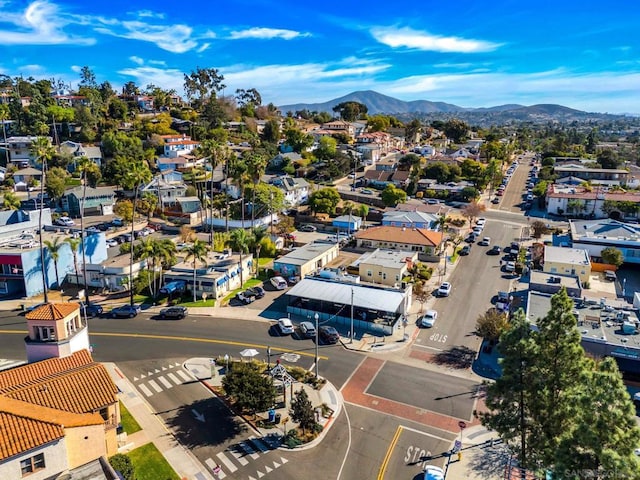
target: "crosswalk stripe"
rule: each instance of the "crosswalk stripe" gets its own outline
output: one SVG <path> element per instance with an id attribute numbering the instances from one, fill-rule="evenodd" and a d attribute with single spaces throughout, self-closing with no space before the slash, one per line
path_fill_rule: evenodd
<path id="1" fill-rule="evenodd" d="M 147 372 L 147 376 L 152 376 L 153 374 L 153 372 L 149 372 L 151 371 Z"/>
<path id="2" fill-rule="evenodd" d="M 154 390 L 159 393 L 162 392 L 162 388 L 153 380 L 149 380 L 148 383 Z"/>
<path id="3" fill-rule="evenodd" d="M 248 442 L 240 442 L 239 445 L 245 453 L 246 453 L 254 460 L 258 458 L 259 456 L 251 446 Z"/>
<path id="4" fill-rule="evenodd" d="M 268 446 L 267 446 L 263 443 L 261 439 L 251 436 L 250 439 L 254 446 L 264 453 L 268 452 L 269 450 Z"/>
<path id="5" fill-rule="evenodd" d="M 216 455 L 217 457 L 222 463 L 230 473 L 232 473 L 238 470 L 238 469 L 227 457 L 224 453 L 225 452 L 221 452 Z"/>
<path id="6" fill-rule="evenodd" d="M 246 466 L 249 463 L 244 457 L 237 449 L 238 448 L 233 448 L 229 450 L 231 453 L 235 458 L 242 466 Z"/>
<path id="7" fill-rule="evenodd" d="M 138 387 L 147 397 L 148 397 L 154 394 L 143 384 L 139 384 Z"/>
<path id="8" fill-rule="evenodd" d="M 180 385 L 183 383 L 172 373 L 168 373 L 167 375 L 176 385 Z"/>
<path id="9" fill-rule="evenodd" d="M 176 373 L 185 381 L 192 381 L 193 379 L 183 371 L 181 370 L 176 371 Z"/>
<path id="10" fill-rule="evenodd" d="M 166 388 L 171 388 L 174 386 L 163 376 L 161 376 L 157 378 Z"/>

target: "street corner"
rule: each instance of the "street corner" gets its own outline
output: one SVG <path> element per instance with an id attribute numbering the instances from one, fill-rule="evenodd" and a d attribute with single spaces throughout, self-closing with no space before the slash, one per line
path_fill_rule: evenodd
<path id="1" fill-rule="evenodd" d="M 439 437 L 426 432 L 401 425 L 397 429 L 394 436 L 389 445 L 385 456 L 378 471 L 377 480 L 402 478 L 421 479 L 425 466 L 432 465 L 445 469 L 449 459 L 450 449 L 452 438 Z"/>
<path id="2" fill-rule="evenodd" d="M 188 371 L 194 379 L 194 380 L 199 381 L 211 380 L 217 376 L 217 366 L 213 358 L 197 357 L 189 359 L 183 363 L 183 368 Z"/>

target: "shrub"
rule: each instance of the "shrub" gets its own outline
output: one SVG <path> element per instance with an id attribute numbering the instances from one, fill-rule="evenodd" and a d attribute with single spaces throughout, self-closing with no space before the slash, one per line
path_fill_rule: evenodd
<path id="1" fill-rule="evenodd" d="M 302 444 L 302 440 L 298 437 L 298 433 L 296 429 L 292 429 L 288 431 L 283 440 L 283 443 L 289 448 L 294 448 Z"/>
<path id="2" fill-rule="evenodd" d="M 122 454 L 117 454 L 109 458 L 109 463 L 116 471 L 120 473 L 125 480 L 135 480 L 135 470 L 130 458 L 126 455 Z"/>

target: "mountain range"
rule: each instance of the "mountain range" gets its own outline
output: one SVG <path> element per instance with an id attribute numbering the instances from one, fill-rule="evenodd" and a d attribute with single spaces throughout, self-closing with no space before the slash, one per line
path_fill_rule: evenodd
<path id="1" fill-rule="evenodd" d="M 425 100 L 404 101 L 373 91 L 369 90 L 353 92 L 341 97 L 322 103 L 314 103 L 310 104 L 302 103 L 279 106 L 280 110 L 284 113 L 305 110 L 312 112 L 326 112 L 333 113 L 333 107 L 343 102 L 353 101 L 361 103 L 367 106 L 369 114 L 414 114 L 418 115 L 441 114 L 473 114 L 488 115 L 497 114 L 502 115 L 507 114 L 511 117 L 529 117 L 533 116 L 550 117 L 578 117 L 592 115 L 585 112 L 554 104 L 540 104 L 529 106 L 514 104 L 508 104 L 485 108 L 467 108 L 443 102 L 436 102 Z"/>

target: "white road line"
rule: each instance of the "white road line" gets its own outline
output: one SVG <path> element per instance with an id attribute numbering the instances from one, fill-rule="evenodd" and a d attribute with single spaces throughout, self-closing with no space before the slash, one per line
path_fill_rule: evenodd
<path id="1" fill-rule="evenodd" d="M 162 388 L 153 380 L 149 380 L 148 383 L 154 390 L 159 393 L 162 392 Z"/>
<path id="2" fill-rule="evenodd" d="M 225 452 L 221 452 L 216 455 L 217 457 L 222 463 L 230 473 L 232 473 L 238 470 L 238 469 L 227 457 L 224 453 Z"/>
<path id="3" fill-rule="evenodd" d="M 164 376 L 160 376 L 157 378 L 165 387 L 166 388 L 172 388 L 173 386 Z"/>
<path id="4" fill-rule="evenodd" d="M 183 371 L 181 370 L 176 371 L 176 372 L 185 382 L 194 380 L 193 379 L 193 378 L 188 375 Z"/>
<path id="5" fill-rule="evenodd" d="M 143 384 L 140 384 L 136 386 L 148 397 L 154 394 Z"/>
<path id="6" fill-rule="evenodd" d="M 210 458 L 209 457 L 206 461 L 205 459 L 205 464 L 213 471 L 216 479 L 223 479 L 227 476 L 226 475 L 218 465 L 215 461 Z M 217 466 L 218 468 L 218 472 L 216 475 L 215 470 Z"/>
<path id="7" fill-rule="evenodd" d="M 181 385 L 182 383 L 182 381 L 176 377 L 173 373 L 168 373 L 167 376 L 177 385 Z"/>
<path id="8" fill-rule="evenodd" d="M 249 462 L 245 459 L 243 453 L 237 451 L 237 446 L 234 448 L 230 449 L 230 452 L 235 458 L 242 466 L 246 466 Z"/>
<path id="9" fill-rule="evenodd" d="M 427 349 L 434 350 L 440 352 L 445 351 L 442 349 L 438 349 L 440 348 L 433 347 L 426 345 L 414 344 L 415 347 Z"/>

